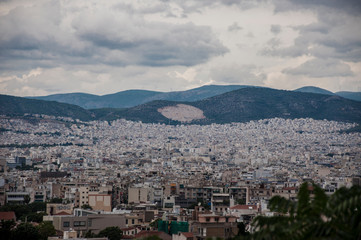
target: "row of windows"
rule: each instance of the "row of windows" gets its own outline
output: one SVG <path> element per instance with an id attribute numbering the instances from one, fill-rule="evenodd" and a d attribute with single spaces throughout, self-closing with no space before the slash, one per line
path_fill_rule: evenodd
<path id="1" fill-rule="evenodd" d="M 73 223 L 73 227 L 81 227 L 86 226 L 86 222 L 84 221 L 74 221 Z M 70 222 L 66 221 L 64 222 L 63 223 L 63 227 L 70 227 Z M 88 225 L 91 226 L 91 219 L 88 220 Z"/>
<path id="2" fill-rule="evenodd" d="M 24 196 L 29 196 L 27 195 L 7 195 L 8 198 L 24 198 Z"/>

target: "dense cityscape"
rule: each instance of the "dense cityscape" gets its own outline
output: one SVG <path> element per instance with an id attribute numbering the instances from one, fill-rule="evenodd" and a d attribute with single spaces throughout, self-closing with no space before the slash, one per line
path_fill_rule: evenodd
<path id="1" fill-rule="evenodd" d="M 0 240 L 249 240 L 361 240 L 361 0 L 116 0 L 98 1 L 0 0 Z"/>
<path id="2" fill-rule="evenodd" d="M 37 115 L 23 119 L 2 117 L 0 121 L 1 133 L 0 137 L 1 149 L 0 205 L 46 203 L 46 212 L 42 220 L 51 221 L 59 236 L 66 238 L 91 236 L 100 232 L 105 228 L 116 226 L 122 230 L 123 238 L 139 238 L 155 235 L 163 239 L 203 239 L 210 237 L 232 238 L 239 234 L 239 223 L 244 224 L 245 232 L 253 232 L 252 221 L 256 216 L 274 216 L 267 205 L 273 196 L 280 196 L 295 201 L 301 184 L 306 181 L 315 183 L 330 195 L 340 188 L 360 184 L 361 166 L 361 133 L 347 133 L 355 124 L 323 120 L 274 118 L 243 123 L 200 125 L 180 125 L 148 124 L 124 120 L 83 122 L 66 118 Z"/>

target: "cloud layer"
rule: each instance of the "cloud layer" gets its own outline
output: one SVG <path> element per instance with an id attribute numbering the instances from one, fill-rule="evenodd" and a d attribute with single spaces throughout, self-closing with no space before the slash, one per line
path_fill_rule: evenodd
<path id="1" fill-rule="evenodd" d="M 33 1 L 15 0 L 0 2 L 0 79 L 1 93 L 21 96 L 28 95 L 44 95 L 54 93 L 79 91 L 100 94 L 115 92 L 131 88 L 142 88 L 165 91 L 186 89 L 204 84 L 244 84 L 266 86 L 278 88 L 297 88 L 307 84 L 326 88 L 333 91 L 346 90 L 361 90 L 361 33 L 359 29 L 361 21 L 361 1 L 319 0 L 315 1 L 301 0 L 216 1 L 178 0 L 174 1 L 162 0 L 148 1 L 144 0 L 106 1 L 55 1 L 37 0 Z"/>

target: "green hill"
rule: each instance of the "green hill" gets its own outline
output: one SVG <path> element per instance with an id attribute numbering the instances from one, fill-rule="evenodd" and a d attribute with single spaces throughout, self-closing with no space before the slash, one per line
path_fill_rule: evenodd
<path id="1" fill-rule="evenodd" d="M 330 91 L 317 87 L 309 86 L 304 86 L 306 87 L 302 87 L 295 90 L 293 91 L 299 92 L 312 93 L 321 94 L 330 95 L 334 95 L 334 93 Z"/>
<path id="2" fill-rule="evenodd" d="M 30 114 L 43 114 L 47 115 L 56 116 L 70 117 L 74 119 L 78 119 L 86 121 L 94 119 L 94 115 L 93 113 L 78 106 L 64 103 L 60 103 L 53 101 L 47 101 L 17 97 L 5 95 L 0 95 L 0 114 L 10 116 L 21 116 L 27 113 Z"/>
<path id="3" fill-rule="evenodd" d="M 173 106 L 181 103 L 193 106 L 202 110 L 206 118 L 201 120 L 196 120 L 191 123 L 203 124 L 220 123 L 243 122 L 254 120 L 277 117 L 284 118 L 306 118 L 323 119 L 352 122 L 361 122 L 361 103 L 343 98 L 335 95 L 333 96 L 321 94 L 308 93 L 278 90 L 263 88 L 244 88 L 196 102 L 178 102 L 156 101 L 125 110 L 118 115 L 129 120 L 142 121 L 144 122 L 177 123 L 166 118 L 158 112 L 158 109 L 167 106 Z"/>
<path id="4" fill-rule="evenodd" d="M 72 117 L 73 118 L 83 120 L 112 120 L 122 118 L 135 121 L 172 124 L 176 124 L 181 123 L 164 116 L 157 110 L 169 106 L 174 106 L 180 104 L 190 105 L 203 111 L 205 118 L 198 120 L 194 120 L 190 123 L 201 124 L 243 122 L 254 120 L 277 117 L 284 118 L 303 118 L 324 119 L 351 122 L 361 122 L 361 102 L 346 99 L 336 95 L 330 95 L 290 91 L 278 90 L 266 88 L 252 88 L 243 88 L 212 97 L 200 101 L 190 102 L 185 102 L 158 100 L 143 104 L 135 107 L 122 109 L 114 108 L 108 108 L 87 110 L 77 106 L 68 104 L 51 101 L 46 101 L 16 97 L 4 95 L 0 95 L 0 114 L 5 115 L 24 115 L 25 113 Z"/>
<path id="5" fill-rule="evenodd" d="M 77 105 L 86 109 L 109 108 L 128 108 L 156 100 L 183 101 L 197 101 L 227 92 L 246 87 L 242 85 L 207 85 L 201 87 L 184 91 L 162 92 L 143 90 L 128 90 L 112 94 L 103 95 L 103 96 L 81 93 L 56 94 L 47 96 L 33 97 L 29 97 L 27 98 L 67 103 Z"/>
<path id="6" fill-rule="evenodd" d="M 334 93 L 342 97 L 353 100 L 357 101 L 361 101 L 361 92 L 354 92 L 344 91 L 340 91 L 342 92 L 338 92 Z"/>

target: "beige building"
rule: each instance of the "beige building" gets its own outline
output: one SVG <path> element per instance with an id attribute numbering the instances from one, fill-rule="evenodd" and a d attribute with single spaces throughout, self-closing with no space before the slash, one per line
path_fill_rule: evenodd
<path id="1" fill-rule="evenodd" d="M 115 226 L 122 228 L 126 228 L 125 220 L 125 216 L 122 214 L 92 214 L 85 216 L 53 216 L 53 224 L 56 230 L 64 232 L 64 231 L 68 231 L 71 229 L 77 232 L 77 237 L 83 237 L 89 231 L 93 233 L 98 234 L 102 230 L 108 227 Z"/>
<path id="2" fill-rule="evenodd" d="M 89 194 L 88 197 L 89 200 L 88 203 L 92 208 L 94 210 L 104 211 L 111 212 L 112 208 L 111 203 L 111 195 L 105 194 Z"/>
<path id="3" fill-rule="evenodd" d="M 89 204 L 88 200 L 89 192 L 89 187 L 87 186 L 82 186 L 84 187 L 79 187 L 79 207 L 82 207 L 83 205 L 87 205 Z"/>
<path id="4" fill-rule="evenodd" d="M 215 237 L 216 238 L 228 239 L 232 238 L 236 236 L 238 232 L 236 217 L 228 215 L 208 214 L 198 214 L 198 221 L 193 222 L 190 227 L 190 229 L 194 236 L 198 239 L 206 239 Z"/>
<path id="5" fill-rule="evenodd" d="M 136 187 L 132 187 L 128 189 L 128 203 L 145 203 L 150 201 L 151 189 L 149 188 Z"/>
<path id="6" fill-rule="evenodd" d="M 75 204 L 63 204 L 51 203 L 47 203 L 46 206 L 46 213 L 49 215 L 58 215 L 60 213 L 64 213 L 71 214 L 73 213 L 74 205 Z"/>

